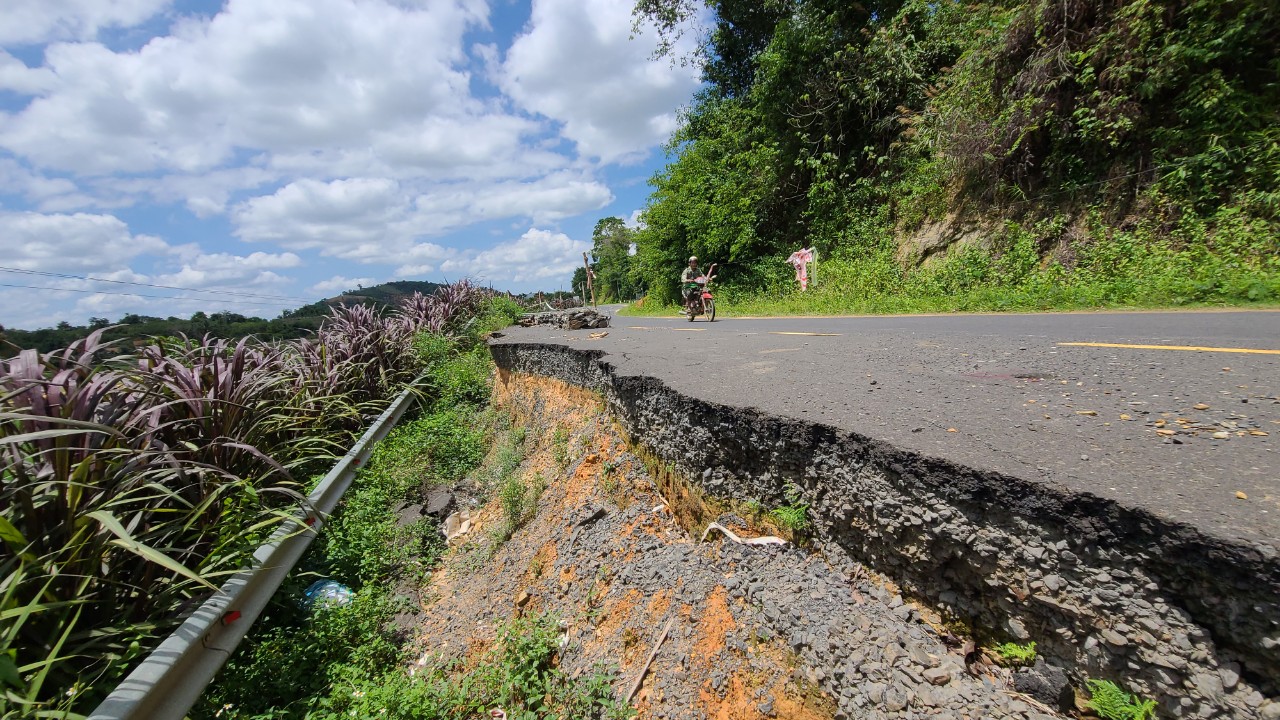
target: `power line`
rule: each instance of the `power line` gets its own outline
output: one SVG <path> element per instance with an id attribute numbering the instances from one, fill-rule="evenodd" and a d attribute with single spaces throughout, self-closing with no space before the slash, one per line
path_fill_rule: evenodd
<path id="1" fill-rule="evenodd" d="M 24 274 L 109 283 L 191 292 L 266 299 L 312 302 L 308 299 L 294 296 L 284 296 L 219 290 L 201 289 L 186 287 L 155 284 L 131 281 L 125 281 L 94 277 L 0 266 L 0 271 Z"/>
<path id="2" fill-rule="evenodd" d="M 182 297 L 184 296 L 153 295 L 138 293 L 118 292 L 37 286 L 4 283 L 0 283 L 0 287 L 42 290 L 54 292 L 73 292 L 77 293 L 124 296 L 157 299 L 169 299 L 206 302 L 217 302 L 275 307 L 279 307 L 279 303 L 274 303 L 240 300 Z"/>

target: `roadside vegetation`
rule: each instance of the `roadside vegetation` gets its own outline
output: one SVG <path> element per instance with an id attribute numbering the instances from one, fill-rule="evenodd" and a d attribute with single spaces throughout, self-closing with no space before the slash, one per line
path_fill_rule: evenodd
<path id="1" fill-rule="evenodd" d="M 177 338 L 126 351 L 102 342 L 101 329 L 59 352 L 43 354 L 31 349 L 0 363 L 0 613 L 0 717 L 31 717 L 39 713 L 86 712 L 225 578 L 243 566 L 251 553 L 297 505 L 311 484 L 398 392 L 428 367 L 450 367 L 430 375 L 427 391 L 439 397 L 484 396 L 469 384 L 484 361 L 481 348 L 464 352 L 451 346 L 449 362 L 433 364 L 412 340 L 433 333 L 477 346 L 480 332 L 507 324 L 519 308 L 463 282 L 424 295 L 411 295 L 390 313 L 363 306 L 333 308 L 314 338 L 280 344 Z M 412 564 L 433 536 L 422 528 L 394 529 L 375 519 L 336 522 L 331 528 L 344 539 L 330 560 L 344 573 L 369 579 Z M 465 418 L 439 416 L 416 429 L 433 446 L 449 445 L 441 472 L 454 472 L 469 461 Z M 363 635 L 368 613 L 391 612 L 389 598 L 359 598 L 328 633 Z M 386 650 L 375 632 L 357 651 L 384 658 Z M 397 553 L 380 553 L 392 535 Z M 313 647 L 332 647 L 332 637 L 321 637 Z M 395 486 L 363 492 L 391 496 Z M 380 547 L 377 556 L 359 551 L 372 545 Z M 363 496 L 356 505 L 377 504 Z"/>
<path id="2" fill-rule="evenodd" d="M 503 708 L 509 718 L 627 718 L 633 713 L 613 699 L 614 674 L 602 667 L 579 677 L 569 677 L 557 665 L 561 628 L 556 618 L 542 613 L 513 618 L 498 628 L 498 641 L 481 656 L 466 662 L 419 662 L 403 617 L 410 616 L 430 598 L 429 574 L 441 561 L 446 549 L 439 523 L 427 517 L 406 523 L 400 512 L 407 504 L 424 504 L 433 487 L 452 486 L 470 474 L 479 488 L 497 498 L 503 514 L 498 528 L 462 559 L 479 561 L 476 569 L 532 515 L 541 489 L 539 481 L 523 484 L 517 471 L 526 451 L 528 432 L 488 408 L 493 367 L 480 338 L 513 316 L 485 314 L 461 337 L 419 335 L 413 346 L 425 367 L 424 398 L 417 416 L 404 422 L 379 445 L 304 560 L 192 712 L 194 718 L 335 720 L 352 717 L 415 720 L 485 716 L 492 708 Z M 313 609 L 300 602 L 308 585 L 319 578 L 335 580 L 353 589 L 350 603 Z"/>
<path id="3" fill-rule="evenodd" d="M 653 191 L 636 230 L 601 220 L 595 246 L 597 284 L 611 300 L 645 292 L 644 312 L 663 311 L 677 299 L 678 274 L 690 254 L 720 264 L 718 305 L 736 314 L 875 313 L 1270 304 L 1280 302 L 1280 87 L 1274 82 L 1280 18 L 1267 0 L 1182 0 L 1154 5 L 1143 0 L 1013 0 L 978 4 L 908 0 L 849 4 L 831 0 L 716 0 L 639 0 L 637 21 L 654 22 L 673 41 L 683 20 L 707 11 L 714 17 L 695 57 L 707 82 L 668 147 L 669 163 L 651 182 Z M 801 294 L 786 257 L 804 247 L 818 250 L 816 284 Z"/>
<path id="4" fill-rule="evenodd" d="M 105 317 L 90 317 L 86 325 L 75 325 L 65 320 L 52 327 L 30 330 L 0 328 L 0 356 L 30 348 L 46 353 L 61 349 L 97 330 L 103 330 L 102 341 L 116 343 L 135 342 L 148 345 L 157 338 L 198 337 L 209 336 L 230 340 L 250 337 L 259 342 L 289 340 L 312 336 L 336 306 L 367 305 L 381 312 L 389 312 L 416 293 L 431 295 L 443 286 L 437 283 L 418 281 L 395 281 L 367 288 L 362 286 L 337 296 L 283 312 L 276 318 L 266 319 L 228 311 L 207 313 L 200 310 L 187 318 L 173 316 L 161 317 L 130 313 L 113 322 Z"/>

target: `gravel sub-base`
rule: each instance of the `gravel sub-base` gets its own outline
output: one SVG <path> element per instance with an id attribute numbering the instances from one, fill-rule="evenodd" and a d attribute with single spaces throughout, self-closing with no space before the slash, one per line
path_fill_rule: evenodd
<path id="1" fill-rule="evenodd" d="M 701 543 L 677 522 L 655 482 L 593 396 L 552 380 L 524 377 L 500 384 L 494 400 L 529 430 L 528 453 L 520 471 L 527 482 L 546 482 L 535 516 L 508 541 L 489 551 L 487 530 L 497 523 L 500 511 L 492 504 L 475 511 L 476 528 L 447 554 L 417 623 L 424 661 L 472 656 L 494 639 L 494 625 L 515 613 L 550 612 L 562 619 L 566 640 L 560 663 L 573 675 L 603 662 L 619 670 L 617 695 L 629 689 L 668 620 L 675 619 L 634 702 L 642 718 L 906 718 L 1061 717 L 1046 707 L 1013 692 L 1009 671 L 987 665 L 966 669 L 963 642 L 926 622 L 927 614 L 859 564 L 839 559 L 835 565 L 809 550 L 792 545 L 739 545 L 718 534 Z M 718 519 L 749 537 L 768 531 L 733 515 Z M 557 426 L 568 439 L 557 452 L 552 436 Z"/>

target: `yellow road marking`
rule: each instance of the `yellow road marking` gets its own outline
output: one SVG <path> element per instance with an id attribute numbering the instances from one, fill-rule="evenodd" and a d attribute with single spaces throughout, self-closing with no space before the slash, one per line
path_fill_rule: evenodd
<path id="1" fill-rule="evenodd" d="M 777 331 L 772 331 L 768 334 L 799 336 L 840 336 L 843 334 L 837 333 L 827 333 L 805 332 Z"/>
<path id="2" fill-rule="evenodd" d="M 696 332 L 700 332 L 705 331 L 705 328 L 670 328 L 673 330 L 677 331 Z"/>
<path id="3" fill-rule="evenodd" d="M 779 349 L 760 350 L 758 354 L 767 354 L 783 352 L 802 351 L 804 348 L 781 348 Z"/>
<path id="4" fill-rule="evenodd" d="M 1132 349 L 1169 350 L 1208 352 L 1218 352 L 1252 354 L 1267 354 L 1280 355 L 1280 349 L 1262 349 L 1240 348 L 1162 345 L 1128 344 L 1085 342 L 1065 342 L 1056 344 L 1062 346 L 1077 346 Z"/>

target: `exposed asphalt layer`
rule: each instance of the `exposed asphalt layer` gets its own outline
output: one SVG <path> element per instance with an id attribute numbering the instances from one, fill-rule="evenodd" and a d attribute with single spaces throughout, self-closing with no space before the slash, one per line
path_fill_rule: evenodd
<path id="1" fill-rule="evenodd" d="M 1280 535 L 1280 354 L 1078 346 L 1079 342 L 1280 350 L 1280 311 L 911 316 L 839 318 L 719 318 L 715 323 L 668 318 L 615 317 L 605 337 L 591 338 L 592 330 L 568 331 L 547 327 L 513 328 L 498 343 L 547 343 L 600 351 L 618 374 L 655 377 L 678 392 L 712 402 L 828 425 L 930 457 L 1037 481 L 1068 492 L 1095 494 L 1193 527 L 1224 540 L 1274 546 Z"/>

